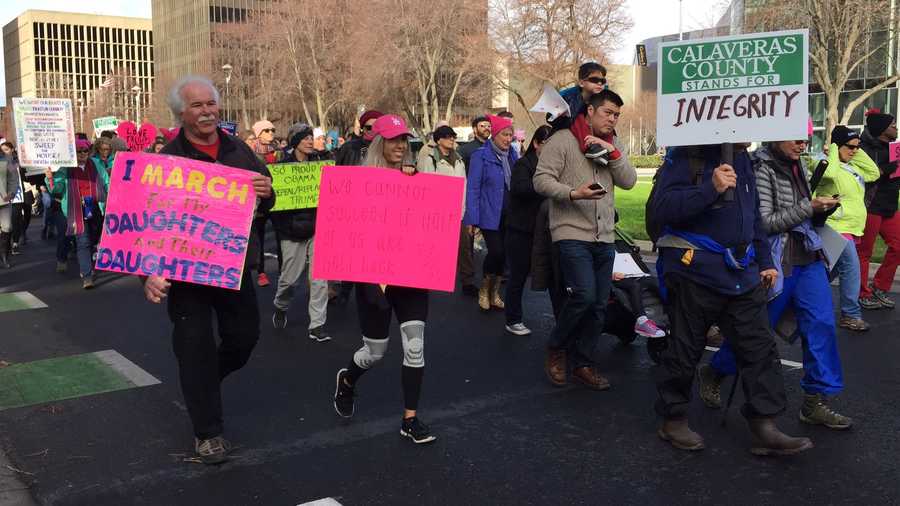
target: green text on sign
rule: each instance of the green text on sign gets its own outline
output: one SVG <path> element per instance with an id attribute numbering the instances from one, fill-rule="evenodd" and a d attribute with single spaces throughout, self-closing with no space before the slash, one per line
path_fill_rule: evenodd
<path id="1" fill-rule="evenodd" d="M 334 165 L 334 161 L 326 160 L 324 161 L 275 164 L 267 165 L 272 177 L 273 189 L 276 195 L 276 203 L 272 211 L 285 211 L 318 207 L 319 191 L 322 170 L 324 166 Z"/>
<path id="2" fill-rule="evenodd" d="M 803 73 L 805 56 L 804 39 L 801 33 L 773 36 L 761 36 L 709 42 L 698 41 L 662 47 L 662 95 L 670 94 L 748 88 L 800 85 L 805 82 Z"/>

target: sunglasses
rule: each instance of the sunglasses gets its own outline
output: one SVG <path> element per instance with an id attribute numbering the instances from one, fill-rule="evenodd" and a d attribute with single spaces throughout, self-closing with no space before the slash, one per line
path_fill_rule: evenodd
<path id="1" fill-rule="evenodd" d="M 590 82 L 594 84 L 603 84 L 605 85 L 607 83 L 607 79 L 602 77 L 592 77 L 585 79 L 585 81 Z"/>
<path id="2" fill-rule="evenodd" d="M 265 128 L 267 129 L 263 129 L 261 132 L 265 133 L 268 132 L 274 133 L 276 130 L 273 128 Z"/>
<path id="3" fill-rule="evenodd" d="M 854 145 L 848 144 L 846 144 L 843 146 L 851 150 L 856 151 L 854 150 L 858 150 L 862 147 L 858 144 Z"/>
<path id="4" fill-rule="evenodd" d="M 798 146 L 803 145 L 808 145 L 810 141 L 806 140 L 793 140 L 794 144 Z"/>
<path id="5" fill-rule="evenodd" d="M 361 127 L 363 131 L 370 131 L 373 129 L 373 125 L 364 125 Z"/>
<path id="6" fill-rule="evenodd" d="M 77 150 L 77 153 L 89 153 L 89 150 L 85 149 L 81 149 Z"/>

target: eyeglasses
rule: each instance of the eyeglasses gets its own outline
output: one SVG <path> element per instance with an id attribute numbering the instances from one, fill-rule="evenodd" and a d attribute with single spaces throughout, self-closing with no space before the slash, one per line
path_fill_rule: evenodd
<path id="1" fill-rule="evenodd" d="M 802 145 L 808 145 L 809 143 L 809 141 L 804 139 L 802 140 L 795 140 L 793 141 L 795 145 L 799 146 Z"/>
<path id="2" fill-rule="evenodd" d="M 77 150 L 77 153 L 89 153 L 89 150 L 85 149 L 81 149 Z"/>
<path id="3" fill-rule="evenodd" d="M 607 83 L 607 79 L 602 77 L 590 77 L 584 80 L 595 84 L 603 84 L 605 85 Z"/>

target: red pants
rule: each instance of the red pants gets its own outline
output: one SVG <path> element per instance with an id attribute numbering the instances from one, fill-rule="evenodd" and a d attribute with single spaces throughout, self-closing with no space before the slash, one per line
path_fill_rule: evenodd
<path id="1" fill-rule="evenodd" d="M 864 235 L 857 247 L 861 270 L 861 283 L 860 298 L 873 296 L 868 282 L 869 261 L 872 255 L 877 236 L 881 235 L 888 247 L 881 265 L 874 277 L 873 286 L 884 291 L 889 291 L 892 285 L 895 273 L 900 261 L 900 211 L 891 218 L 887 218 L 873 214 L 868 214 Z"/>

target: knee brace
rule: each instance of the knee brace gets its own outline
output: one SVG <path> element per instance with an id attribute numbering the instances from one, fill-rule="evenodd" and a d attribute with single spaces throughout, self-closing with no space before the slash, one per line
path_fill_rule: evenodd
<path id="1" fill-rule="evenodd" d="M 418 320 L 412 320 L 401 324 L 400 327 L 402 342 L 404 353 L 403 365 L 409 367 L 420 368 L 424 367 L 424 336 L 425 322 Z"/>
<path id="2" fill-rule="evenodd" d="M 368 369 L 380 362 L 387 350 L 388 346 L 388 339 L 370 339 L 363 336 L 363 347 L 356 351 L 353 358 L 356 365 L 363 369 Z"/>

